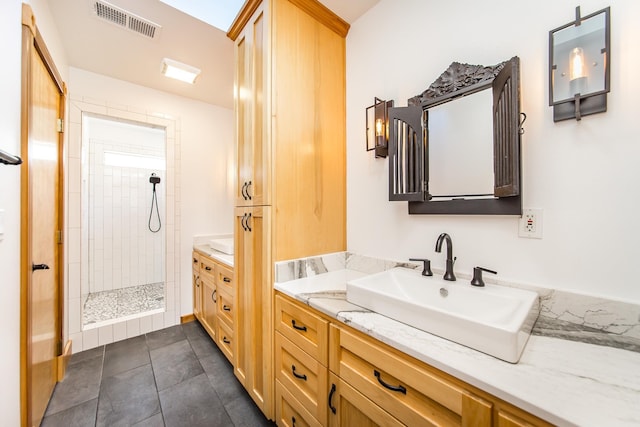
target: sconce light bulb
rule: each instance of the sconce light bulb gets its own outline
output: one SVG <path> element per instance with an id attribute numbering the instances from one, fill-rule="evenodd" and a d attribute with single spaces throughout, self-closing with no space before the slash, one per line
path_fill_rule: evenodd
<path id="1" fill-rule="evenodd" d="M 375 126 L 375 132 L 376 136 L 383 136 L 384 134 L 384 124 L 382 119 L 376 119 Z"/>
<path id="2" fill-rule="evenodd" d="M 583 77 L 586 77 L 585 61 L 584 57 L 584 53 L 582 48 L 576 47 L 571 51 L 570 56 L 570 79 L 572 80 Z"/>

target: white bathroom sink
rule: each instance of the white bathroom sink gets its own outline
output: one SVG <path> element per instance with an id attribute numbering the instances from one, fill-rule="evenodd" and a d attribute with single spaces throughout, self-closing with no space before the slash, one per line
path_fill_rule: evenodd
<path id="1" fill-rule="evenodd" d="M 422 276 L 419 271 L 405 268 L 396 268 L 347 282 L 347 301 L 427 332 L 472 348 L 512 363 L 517 363 L 540 311 L 538 296 L 535 292 L 488 284 L 484 287 L 472 287 L 466 279 L 453 282 L 445 281 L 439 278 Z"/>
<path id="2" fill-rule="evenodd" d="M 209 246 L 213 249 L 229 255 L 234 255 L 234 242 L 233 238 L 218 238 L 209 240 Z"/>

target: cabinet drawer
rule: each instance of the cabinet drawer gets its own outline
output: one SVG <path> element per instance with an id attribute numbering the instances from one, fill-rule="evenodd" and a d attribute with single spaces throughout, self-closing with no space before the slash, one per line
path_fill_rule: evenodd
<path id="1" fill-rule="evenodd" d="M 328 322 L 300 305 L 291 302 L 277 294 L 275 304 L 275 313 L 276 317 L 275 322 L 276 330 L 318 361 L 327 367 L 328 355 Z"/>
<path id="2" fill-rule="evenodd" d="M 233 270 L 222 264 L 218 264 L 216 272 L 216 282 L 219 289 L 223 289 L 227 291 L 232 296 L 235 288 L 234 278 L 234 274 Z"/>
<path id="3" fill-rule="evenodd" d="M 218 316 L 225 322 L 226 322 L 230 329 L 233 329 L 233 298 L 227 292 L 220 288 L 218 288 L 217 306 L 218 310 Z"/>
<path id="4" fill-rule="evenodd" d="M 331 331 L 338 333 L 336 352 L 332 357 L 332 369 L 345 381 L 402 422 L 408 425 L 461 425 L 464 417 L 466 424 L 470 418 L 481 421 L 475 425 L 491 425 L 491 404 L 469 393 L 437 372 L 428 370 L 405 358 L 400 357 L 367 338 L 363 338 L 347 330 L 337 328 Z"/>
<path id="5" fill-rule="evenodd" d="M 279 427 L 321 427 L 325 425 L 318 422 L 304 406 L 296 399 L 292 393 L 276 379 L 276 422 Z"/>
<path id="6" fill-rule="evenodd" d="M 234 364 L 233 341 L 233 331 L 223 322 L 217 322 L 217 342 L 219 347 L 223 353 L 232 364 Z"/>
<path id="7" fill-rule="evenodd" d="M 200 256 L 200 272 L 201 276 L 207 276 L 211 278 L 211 280 L 215 282 L 216 274 L 216 262 L 211 259 L 205 256 Z"/>
<path id="8" fill-rule="evenodd" d="M 279 333 L 276 333 L 275 342 L 275 359 L 276 377 L 286 389 L 290 391 L 298 400 L 320 424 L 326 425 L 327 410 L 325 393 L 327 388 L 327 368 Z"/>

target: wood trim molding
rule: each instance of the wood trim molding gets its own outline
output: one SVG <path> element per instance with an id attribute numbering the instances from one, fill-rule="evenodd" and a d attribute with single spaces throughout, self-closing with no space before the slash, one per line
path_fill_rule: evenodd
<path id="1" fill-rule="evenodd" d="M 183 324 L 192 322 L 196 320 L 194 314 L 187 314 L 189 315 L 184 315 L 180 317 L 180 323 Z"/>
<path id="2" fill-rule="evenodd" d="M 350 28 L 350 24 L 345 21 L 317 0 L 287 0 L 313 17 L 321 23 L 342 37 L 346 37 Z"/>
<path id="3" fill-rule="evenodd" d="M 317 0 L 286 0 L 293 4 L 342 37 L 346 37 L 350 28 L 350 24 L 345 21 Z M 248 0 L 232 24 L 227 34 L 230 39 L 235 41 L 257 8 L 259 7 L 263 0 Z"/>
<path id="4" fill-rule="evenodd" d="M 22 25 L 28 27 L 35 38 L 37 31 L 36 22 L 34 14 L 32 9 L 30 5 L 23 3 L 22 6 Z"/>
<path id="5" fill-rule="evenodd" d="M 247 0 L 240 12 L 239 12 L 227 33 L 227 35 L 231 40 L 235 41 L 257 8 L 259 7 L 263 0 Z"/>
<path id="6" fill-rule="evenodd" d="M 58 356 L 57 363 L 58 361 L 57 378 L 58 382 L 62 381 L 65 376 L 67 367 L 72 354 L 72 341 L 68 340 L 64 347 L 62 354 Z"/>

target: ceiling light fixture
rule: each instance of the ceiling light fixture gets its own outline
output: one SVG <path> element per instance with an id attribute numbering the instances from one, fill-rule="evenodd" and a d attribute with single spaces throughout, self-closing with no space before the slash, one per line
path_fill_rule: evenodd
<path id="1" fill-rule="evenodd" d="M 193 84 L 198 76 L 200 74 L 201 70 L 192 66 L 167 58 L 163 58 L 161 65 L 161 71 L 165 76 L 182 81 L 188 83 Z"/>

